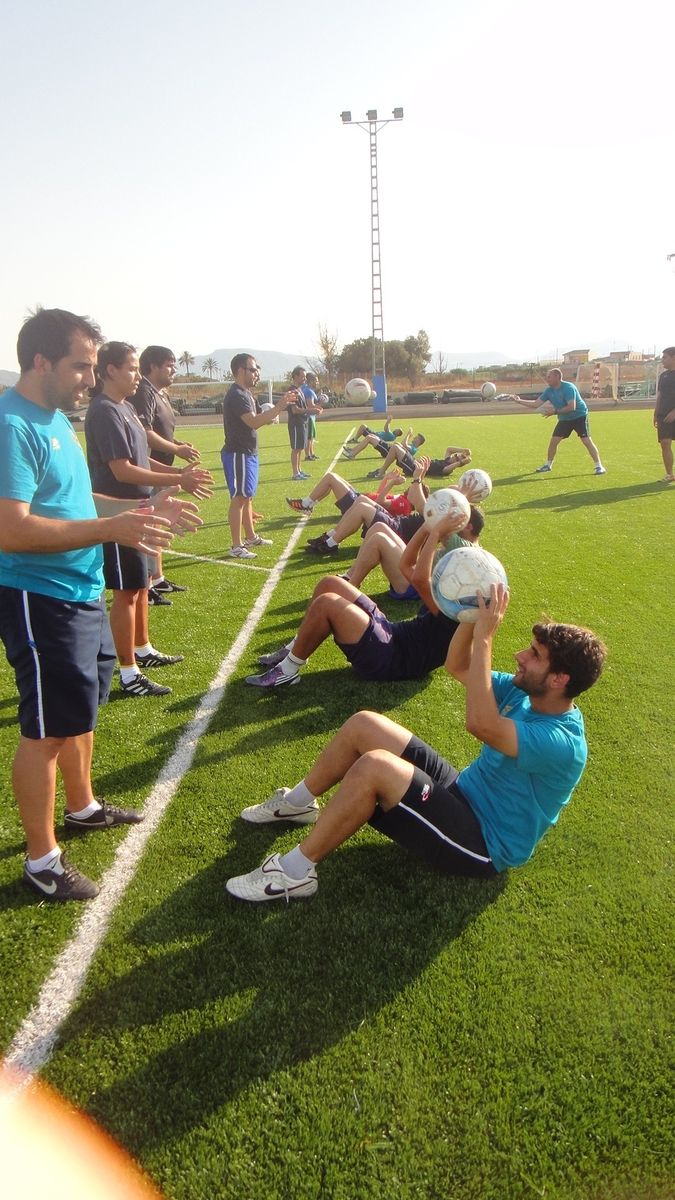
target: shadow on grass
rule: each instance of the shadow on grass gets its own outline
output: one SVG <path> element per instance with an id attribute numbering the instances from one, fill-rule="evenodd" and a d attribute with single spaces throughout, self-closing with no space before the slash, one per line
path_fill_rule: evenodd
<path id="1" fill-rule="evenodd" d="M 348 846 L 322 866 L 319 894 L 306 904 L 252 905 L 231 899 L 223 890 L 227 876 L 253 867 L 266 852 L 273 831 L 243 831 L 241 846 L 184 884 L 130 931 L 130 944 L 144 948 L 144 961 L 116 980 L 103 983 L 68 1022 L 62 1035 L 72 1057 L 85 1052 L 93 1035 L 127 1048 L 129 1059 L 116 1082 L 96 1089 L 88 1110 L 137 1155 L 202 1126 L 209 1115 L 251 1085 L 308 1060 L 352 1034 L 383 1007 L 397 998 L 500 893 L 506 880 L 481 881 L 450 879 L 427 869 L 390 843 Z"/>
<path id="2" fill-rule="evenodd" d="M 658 482 L 651 482 L 622 487 L 609 488 L 601 486 L 588 491 L 557 493 L 553 495 L 542 495 L 509 508 L 491 508 L 491 515 L 503 515 L 528 509 L 552 509 L 556 511 L 572 511 L 579 508 L 591 505 L 595 506 L 625 502 L 666 490 L 666 485 Z M 503 480 L 495 482 L 512 482 L 512 480 Z M 552 477 L 547 475 L 542 478 L 548 480 Z"/>

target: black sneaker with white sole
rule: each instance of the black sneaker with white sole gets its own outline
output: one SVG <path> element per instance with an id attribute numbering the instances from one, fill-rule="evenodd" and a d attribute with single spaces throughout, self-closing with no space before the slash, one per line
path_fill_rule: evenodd
<path id="1" fill-rule="evenodd" d="M 150 587 L 148 590 L 148 605 L 153 606 L 170 606 L 172 602 L 155 587 Z"/>
<path id="2" fill-rule="evenodd" d="M 64 814 L 64 826 L 72 831 L 81 832 L 107 829 L 122 825 L 129 825 L 141 823 L 144 819 L 144 815 L 132 809 L 125 809 L 107 804 L 105 800 L 100 800 L 101 808 L 84 818 L 79 818 L 66 810 Z"/>
<path id="3" fill-rule="evenodd" d="M 30 887 L 43 899 L 55 901 L 80 900 L 94 899 L 99 893 L 99 887 L 68 861 L 65 855 L 62 851 L 57 862 L 58 870 L 48 869 L 38 872 L 29 871 L 27 861 L 24 865 L 23 880 Z"/>
<path id="4" fill-rule="evenodd" d="M 153 585 L 153 590 L 161 594 L 174 593 L 183 593 L 188 590 L 186 586 L 179 585 L 170 580 L 165 577 L 165 578 Z"/>
<path id="5" fill-rule="evenodd" d="M 140 673 L 127 683 L 120 681 L 121 689 L 124 695 L 138 697 L 167 695 L 172 693 L 172 688 L 157 684 Z"/>
<path id="6" fill-rule="evenodd" d="M 184 661 L 184 655 L 169 655 L 158 652 L 154 652 L 144 655 L 135 654 L 135 660 L 138 666 L 144 670 L 150 668 L 155 668 L 174 665 Z"/>

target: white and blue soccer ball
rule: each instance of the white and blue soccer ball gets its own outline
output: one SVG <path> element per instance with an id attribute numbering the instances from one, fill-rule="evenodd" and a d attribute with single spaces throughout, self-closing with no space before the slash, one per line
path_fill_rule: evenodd
<path id="1" fill-rule="evenodd" d="M 469 497 L 472 503 L 479 503 L 491 494 L 493 485 L 490 475 L 485 471 L 479 468 L 470 468 L 461 475 L 457 482 L 457 487 Z"/>
<path id="2" fill-rule="evenodd" d="M 488 401 L 494 399 L 497 394 L 497 386 L 492 382 L 485 382 L 481 388 L 481 395 L 484 401 Z"/>
<path id="3" fill-rule="evenodd" d="M 439 560 L 432 574 L 431 587 L 433 597 L 440 611 L 453 620 L 463 623 L 474 623 L 479 616 L 478 593 L 485 599 L 489 599 L 491 585 L 501 583 L 508 587 L 508 579 L 503 566 L 495 556 L 477 545 L 453 549 Z"/>
<path id="4" fill-rule="evenodd" d="M 440 489 L 429 494 L 426 500 L 423 511 L 424 521 L 431 530 L 442 520 L 446 518 L 457 518 L 461 515 L 464 519 L 464 525 L 469 522 L 471 515 L 470 505 L 465 495 L 456 488 L 450 487 Z"/>

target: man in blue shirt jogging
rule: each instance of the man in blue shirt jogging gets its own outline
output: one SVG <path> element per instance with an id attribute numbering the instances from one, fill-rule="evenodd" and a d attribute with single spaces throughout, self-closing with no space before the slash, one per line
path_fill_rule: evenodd
<path id="1" fill-rule="evenodd" d="M 606 468 L 602 465 L 598 449 L 589 434 L 588 408 L 575 385 L 568 381 L 563 380 L 562 373 L 557 367 L 547 373 L 547 387 L 538 399 L 530 399 L 513 396 L 514 400 L 523 406 L 535 409 L 547 417 L 557 415 L 557 423 L 550 440 L 547 455 L 547 461 L 537 469 L 537 473 L 546 473 L 551 471 L 560 441 L 566 439 L 574 432 L 579 437 L 595 464 L 594 474 L 599 475 L 606 473 Z"/>
<path id="2" fill-rule="evenodd" d="M 466 688 L 466 728 L 484 744 L 477 759 L 461 772 L 405 728 L 377 713 L 365 711 L 352 716 L 324 749 L 304 779 L 292 789 L 280 788 L 265 802 L 243 809 L 242 818 L 254 824 L 286 822 L 315 827 L 293 850 L 283 855 L 271 853 L 257 870 L 227 880 L 226 890 L 237 898 L 252 901 L 307 898 L 318 890 L 317 864 L 367 823 L 447 874 L 487 878 L 528 861 L 542 835 L 557 821 L 583 771 L 587 756 L 583 719 L 573 698 L 595 682 L 602 668 L 606 648 L 590 631 L 574 626 L 550 623 L 534 625 L 531 645 L 516 655 L 517 670 L 514 676 L 491 672 L 492 643 L 509 603 L 504 585 L 493 585 L 489 606 L 481 601 L 476 625 L 460 624 L 451 642 L 445 669 Z M 316 797 L 340 785 L 324 809 L 319 810 Z"/>

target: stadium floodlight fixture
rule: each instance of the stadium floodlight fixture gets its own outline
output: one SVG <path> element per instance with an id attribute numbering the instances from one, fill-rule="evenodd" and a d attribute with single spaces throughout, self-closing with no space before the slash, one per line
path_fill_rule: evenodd
<path id="1" fill-rule="evenodd" d="M 377 137 L 379 130 L 386 125 L 403 119 L 403 107 L 392 109 L 392 117 L 378 119 L 377 109 L 366 110 L 367 121 L 351 121 L 351 111 L 340 113 L 343 124 L 352 123 L 368 132 L 370 145 L 370 201 L 371 223 L 371 304 L 372 326 L 372 381 L 376 396 L 374 411 L 387 411 L 385 359 L 382 302 L 380 224 L 377 160 Z"/>

